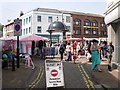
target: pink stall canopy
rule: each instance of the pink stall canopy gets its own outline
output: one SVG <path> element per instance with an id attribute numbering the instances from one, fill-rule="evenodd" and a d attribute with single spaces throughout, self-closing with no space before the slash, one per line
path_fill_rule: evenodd
<path id="1" fill-rule="evenodd" d="M 19 38 L 20 41 L 39 41 L 40 40 L 45 41 L 49 41 L 49 39 L 45 37 L 36 35 L 34 34 L 31 35 L 21 36 Z M 8 40 L 12 41 L 10 40 L 15 41 L 17 40 L 17 37 L 15 36 L 11 36 L 13 37 L 4 37 L 0 38 L 0 41 L 10 41 Z"/>
<path id="2" fill-rule="evenodd" d="M 20 41 L 39 41 L 40 40 L 45 41 L 49 41 L 48 38 L 40 36 L 33 34 L 31 35 L 30 35 L 24 38 L 21 38 Z"/>

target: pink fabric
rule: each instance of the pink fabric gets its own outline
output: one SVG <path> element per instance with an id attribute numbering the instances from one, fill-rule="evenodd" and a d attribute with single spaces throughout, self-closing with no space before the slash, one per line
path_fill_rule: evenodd
<path id="1" fill-rule="evenodd" d="M 44 37 L 35 35 L 36 34 L 33 34 L 29 36 L 21 39 L 20 41 L 37 41 L 41 40 L 44 41 L 48 41 L 48 39 Z"/>

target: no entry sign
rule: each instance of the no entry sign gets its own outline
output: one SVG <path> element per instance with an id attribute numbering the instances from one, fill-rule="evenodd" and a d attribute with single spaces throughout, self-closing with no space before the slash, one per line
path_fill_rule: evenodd
<path id="1" fill-rule="evenodd" d="M 52 61 L 49 62 L 45 61 L 45 65 L 46 75 L 46 87 L 57 87 L 64 86 L 64 82 L 63 73 L 63 66 L 61 61 L 52 62 Z"/>
<path id="2" fill-rule="evenodd" d="M 51 75 L 54 77 L 58 75 L 58 71 L 54 69 L 54 70 L 51 71 Z"/>

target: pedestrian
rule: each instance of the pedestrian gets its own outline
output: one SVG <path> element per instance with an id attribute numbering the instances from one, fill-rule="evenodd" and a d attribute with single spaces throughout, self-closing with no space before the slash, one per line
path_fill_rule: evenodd
<path id="1" fill-rule="evenodd" d="M 73 56 L 74 64 L 77 58 L 77 55 L 75 49 L 73 53 Z"/>
<path id="2" fill-rule="evenodd" d="M 92 62 L 91 53 L 90 46 L 91 48 L 91 39 L 88 43 L 88 53 L 90 54 L 89 57 L 90 55 L 89 62 Z"/>
<path id="3" fill-rule="evenodd" d="M 35 69 L 35 66 L 29 54 L 28 53 L 25 57 L 26 59 L 25 63 L 25 67 L 31 67 L 32 64 L 32 69 Z"/>
<path id="4" fill-rule="evenodd" d="M 61 62 L 63 60 L 63 56 L 65 49 L 62 43 L 59 50 L 59 52 L 61 56 Z"/>
<path id="5" fill-rule="evenodd" d="M 50 54 L 52 58 L 54 58 L 55 52 L 55 48 L 53 44 L 52 45 L 50 48 Z"/>
<path id="6" fill-rule="evenodd" d="M 76 42 L 75 40 L 72 46 L 73 47 L 73 51 L 76 50 L 77 45 Z"/>
<path id="7" fill-rule="evenodd" d="M 66 47 L 67 59 L 67 61 L 72 61 L 71 56 L 71 50 L 72 50 L 69 42 L 68 45 Z"/>
<path id="8" fill-rule="evenodd" d="M 100 47 L 98 45 L 98 41 L 94 39 L 92 42 L 93 42 L 93 43 L 90 48 L 91 52 L 92 60 L 92 70 L 95 70 L 96 66 L 97 68 L 97 69 L 100 73 L 102 71 L 100 67 L 100 63 L 101 63 L 99 51 L 100 51 Z"/>
<path id="9" fill-rule="evenodd" d="M 77 54 L 78 55 L 79 55 L 80 45 L 80 43 L 78 43 L 76 48 Z"/>
<path id="10" fill-rule="evenodd" d="M 112 72 L 111 67 L 112 55 L 114 51 L 114 45 L 113 47 L 112 42 L 109 42 L 108 49 L 108 69 L 110 72 L 111 70 Z"/>

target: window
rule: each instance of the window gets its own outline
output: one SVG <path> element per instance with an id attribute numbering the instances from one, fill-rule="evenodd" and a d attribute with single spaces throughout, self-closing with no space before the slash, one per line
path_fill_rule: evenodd
<path id="1" fill-rule="evenodd" d="M 74 34 L 81 34 L 81 28 L 77 27 L 78 28 L 74 28 Z"/>
<path id="2" fill-rule="evenodd" d="M 37 28 L 37 32 L 40 33 L 41 33 L 41 28 L 42 30 L 41 26 L 38 26 Z"/>
<path id="3" fill-rule="evenodd" d="M 85 27 L 84 32 L 85 34 L 90 35 L 91 34 L 90 31 L 92 29 L 86 28 Z"/>
<path id="4" fill-rule="evenodd" d="M 96 26 L 97 27 L 98 26 L 98 22 L 95 20 L 92 21 L 92 26 Z"/>
<path id="5" fill-rule="evenodd" d="M 104 35 L 102 36 L 107 35 L 107 32 L 103 31 L 101 31 L 101 35 Z"/>
<path id="6" fill-rule="evenodd" d="M 29 33 L 31 33 L 31 27 L 29 27 Z"/>
<path id="7" fill-rule="evenodd" d="M 52 21 L 52 17 L 50 15 L 48 18 L 48 22 L 51 23 Z"/>
<path id="8" fill-rule="evenodd" d="M 40 22 L 41 22 L 41 16 L 37 16 L 37 21 Z"/>
<path id="9" fill-rule="evenodd" d="M 86 19 L 84 22 L 84 26 L 90 26 L 91 25 L 90 20 Z"/>
<path id="10" fill-rule="evenodd" d="M 31 21 L 31 16 L 29 16 L 29 24 Z"/>
<path id="11" fill-rule="evenodd" d="M 23 35 L 25 35 L 25 30 L 24 28 Z"/>
<path id="12" fill-rule="evenodd" d="M 26 18 L 26 24 L 28 24 L 28 18 Z"/>
<path id="13" fill-rule="evenodd" d="M 75 20 L 74 21 L 74 25 L 78 25 L 81 26 L 81 20 L 77 19 Z"/>
<path id="14" fill-rule="evenodd" d="M 70 16 L 66 16 L 66 23 L 70 23 Z"/>
<path id="15" fill-rule="evenodd" d="M 26 34 L 28 34 L 28 28 L 26 28 Z"/>
<path id="16" fill-rule="evenodd" d="M 80 34 L 80 30 L 75 30 L 75 34 Z"/>
<path id="17" fill-rule="evenodd" d="M 102 23 L 101 21 L 100 26 L 101 31 L 105 31 L 106 27 L 105 29 L 105 25 L 103 21 Z"/>
<path id="18" fill-rule="evenodd" d="M 24 26 L 25 24 L 25 18 L 24 20 Z"/>
<path id="19" fill-rule="evenodd" d="M 93 31 L 93 34 L 96 35 L 97 33 L 97 31 Z"/>

